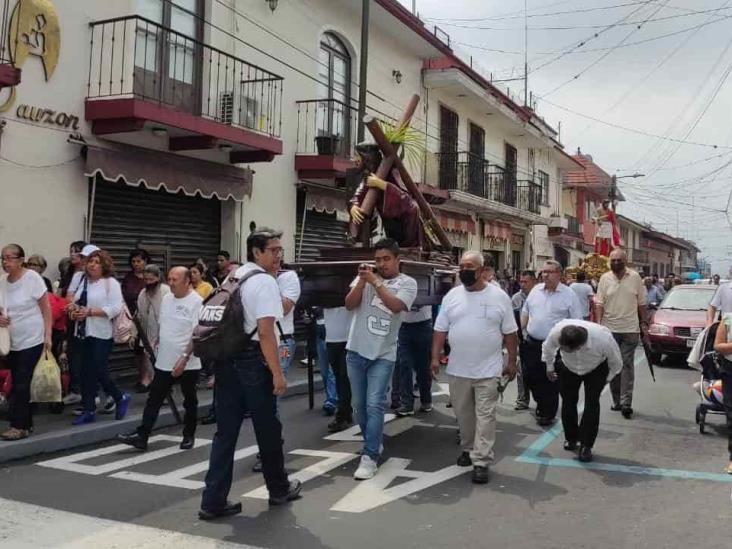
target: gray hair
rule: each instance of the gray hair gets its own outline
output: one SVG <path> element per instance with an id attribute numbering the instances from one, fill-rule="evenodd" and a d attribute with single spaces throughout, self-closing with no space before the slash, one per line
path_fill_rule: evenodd
<path id="1" fill-rule="evenodd" d="M 471 258 L 475 259 L 480 267 L 483 267 L 485 263 L 484 259 L 483 254 L 477 251 L 467 251 L 462 254 L 461 259 L 466 259 Z"/>
<path id="2" fill-rule="evenodd" d="M 610 253 L 610 257 L 614 254 L 624 260 L 627 261 L 627 253 L 623 250 L 619 248 L 614 248 Z"/>
<path id="3" fill-rule="evenodd" d="M 558 261 L 549 259 L 551 260 L 546 260 L 543 265 L 548 265 L 558 270 L 560 274 L 563 272 L 563 268 L 561 264 Z"/>
<path id="4" fill-rule="evenodd" d="M 154 275 L 159 278 L 161 277 L 161 271 L 159 266 L 152 264 L 147 264 L 144 268 L 143 273 L 151 274 Z"/>

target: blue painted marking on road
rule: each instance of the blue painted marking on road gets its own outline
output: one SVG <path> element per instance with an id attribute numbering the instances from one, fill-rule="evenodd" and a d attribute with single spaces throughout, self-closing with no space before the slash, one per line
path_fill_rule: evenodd
<path id="1" fill-rule="evenodd" d="M 717 473 L 648 467 L 594 462 L 583 463 L 573 459 L 547 458 L 521 455 L 515 461 L 532 464 L 552 466 L 576 468 L 641 475 L 656 476 L 672 478 L 699 480 L 706 480 L 720 482 L 732 483 L 732 475 Z"/>
<path id="2" fill-rule="evenodd" d="M 594 462 L 584 463 L 574 459 L 543 457 L 538 455 L 547 448 L 562 431 L 561 423 L 557 423 L 553 428 L 541 434 L 521 455 L 516 458 L 517 462 L 539 465 L 575 468 L 631 474 L 695 480 L 705 480 L 719 482 L 732 483 L 732 475 L 721 473 L 714 473 L 629 465 Z M 640 362 L 637 359 L 635 366 Z M 582 412 L 581 408 L 577 411 Z"/>

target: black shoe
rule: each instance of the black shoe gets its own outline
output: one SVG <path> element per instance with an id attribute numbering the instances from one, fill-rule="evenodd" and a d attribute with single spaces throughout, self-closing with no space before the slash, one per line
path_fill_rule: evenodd
<path id="1" fill-rule="evenodd" d="M 214 511 L 202 509 L 200 509 L 198 515 L 200 520 L 213 520 L 221 517 L 230 516 L 241 513 L 242 509 L 242 505 L 240 501 L 235 503 L 227 501 L 226 505 L 222 508 Z"/>
<path id="2" fill-rule="evenodd" d="M 402 405 L 394 411 L 398 417 L 414 416 L 414 409 L 415 408 Z"/>
<path id="3" fill-rule="evenodd" d="M 192 436 L 184 436 L 182 441 L 180 444 L 180 449 L 183 450 L 188 450 L 193 448 L 194 444 L 194 437 Z"/>
<path id="4" fill-rule="evenodd" d="M 252 472 L 258 473 L 262 472 L 263 468 L 262 467 L 262 463 L 261 458 L 259 454 L 257 454 L 256 459 L 256 461 L 252 468 Z"/>
<path id="5" fill-rule="evenodd" d="M 612 410 L 610 411 L 621 411 L 622 409 L 621 405 L 619 404 L 613 404 L 610 409 Z"/>
<path id="6" fill-rule="evenodd" d="M 631 418 L 633 414 L 633 409 L 629 406 L 623 406 L 621 412 L 624 418 L 627 419 L 631 419 Z"/>
<path id="7" fill-rule="evenodd" d="M 146 436 L 142 436 L 136 431 L 130 433 L 124 434 L 118 434 L 116 438 L 117 441 L 122 443 L 133 447 L 143 451 L 147 450 L 148 440 Z"/>
<path id="8" fill-rule="evenodd" d="M 554 418 L 545 417 L 541 416 L 537 416 L 537 423 L 538 425 L 543 427 L 550 426 L 554 423 Z"/>
<path id="9" fill-rule="evenodd" d="M 467 467 L 472 465 L 472 461 L 470 457 L 469 452 L 465 451 L 463 451 L 457 460 L 457 465 L 461 467 Z"/>
<path id="10" fill-rule="evenodd" d="M 576 441 L 565 441 L 563 445 L 564 450 L 572 452 L 575 452 L 577 449 L 577 445 L 578 445 Z"/>
<path id="11" fill-rule="evenodd" d="M 348 428 L 352 425 L 352 420 L 338 419 L 336 419 L 328 424 L 327 429 L 329 433 L 334 433 L 342 431 Z"/>
<path id="12" fill-rule="evenodd" d="M 591 448 L 586 446 L 581 446 L 579 451 L 578 458 L 580 462 L 588 462 L 592 461 L 593 457 Z"/>
<path id="13" fill-rule="evenodd" d="M 201 419 L 200 422 L 201 425 L 206 425 L 215 424 L 216 422 L 216 417 L 215 415 L 211 415 L 209 414 Z"/>
<path id="14" fill-rule="evenodd" d="M 150 389 L 149 385 L 150 384 L 146 385 L 139 382 L 135 384 L 134 389 L 136 393 L 141 394 L 148 393 Z"/>
<path id="15" fill-rule="evenodd" d="M 335 415 L 336 411 L 336 409 L 332 407 L 328 406 L 329 407 L 323 407 L 322 409 L 323 415 L 327 417 L 331 417 Z"/>
<path id="16" fill-rule="evenodd" d="M 289 482 L 289 488 L 286 494 L 279 496 L 269 496 L 269 505 L 275 506 L 276 505 L 281 505 L 299 498 L 302 487 L 302 483 L 298 480 L 293 480 Z"/>
<path id="17" fill-rule="evenodd" d="M 473 470 L 472 477 L 472 482 L 476 484 L 485 484 L 489 482 L 489 471 L 488 467 L 482 466 L 475 466 Z"/>

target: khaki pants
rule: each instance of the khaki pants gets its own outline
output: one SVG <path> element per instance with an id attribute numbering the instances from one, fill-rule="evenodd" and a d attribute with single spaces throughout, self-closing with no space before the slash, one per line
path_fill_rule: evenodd
<path id="1" fill-rule="evenodd" d="M 463 450 L 469 452 L 474 466 L 488 466 L 494 459 L 493 447 L 495 442 L 496 422 L 496 406 L 499 396 L 498 387 L 499 377 L 476 379 L 464 378 L 448 375 L 451 401 L 460 429 L 461 446 Z"/>

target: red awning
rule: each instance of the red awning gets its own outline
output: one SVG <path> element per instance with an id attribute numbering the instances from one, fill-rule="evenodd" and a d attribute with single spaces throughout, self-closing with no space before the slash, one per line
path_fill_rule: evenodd
<path id="1" fill-rule="evenodd" d="M 126 145 L 105 143 L 103 144 L 88 144 L 85 175 L 89 177 L 100 175 L 105 179 L 114 181 L 121 180 L 131 186 L 144 185 L 147 189 L 156 190 L 162 188 L 171 193 L 182 191 L 189 196 L 199 195 L 205 198 L 215 197 L 222 201 L 231 198 L 237 201 L 243 201 L 245 196 L 251 196 L 252 190 L 253 171 L 247 168 L 243 168 L 190 158 L 178 155 Z"/>
<path id="2" fill-rule="evenodd" d="M 457 213 L 440 211 L 436 211 L 435 213 L 442 227 L 446 231 L 474 234 L 475 232 L 475 222 L 471 216 Z"/>
<path id="3" fill-rule="evenodd" d="M 494 221 L 484 221 L 484 236 L 500 240 L 507 241 L 511 238 L 512 233 L 510 224 Z"/>

